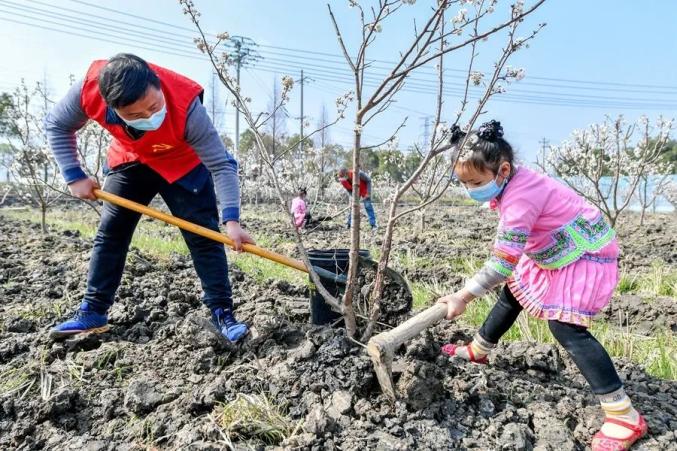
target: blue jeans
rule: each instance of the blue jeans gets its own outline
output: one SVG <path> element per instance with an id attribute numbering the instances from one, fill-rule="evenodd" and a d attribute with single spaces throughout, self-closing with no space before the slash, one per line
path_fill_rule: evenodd
<path id="1" fill-rule="evenodd" d="M 203 185 L 190 191 L 177 182 L 170 184 L 148 166 L 141 164 L 132 164 L 113 169 L 107 176 L 104 187 L 106 191 L 145 205 L 149 204 L 156 195 L 160 194 L 173 215 L 219 232 L 219 221 L 215 193 L 211 177 L 206 176 Z M 101 220 L 94 242 L 84 300 L 100 313 L 106 312 L 114 302 L 115 293 L 120 283 L 131 239 L 141 214 L 109 203 L 104 203 Z M 202 300 L 210 309 L 221 307 L 225 309 L 232 309 L 232 293 L 228 275 L 228 268 L 224 245 L 215 241 L 182 230 L 183 237 L 188 247 L 204 293 Z M 200 171 L 208 171 L 201 164 L 187 176 L 193 176 Z"/>
<path id="2" fill-rule="evenodd" d="M 372 202 L 371 202 L 370 198 L 361 199 L 361 203 L 364 205 L 371 227 L 374 228 L 376 227 L 376 217 Z M 352 209 L 348 212 L 347 224 L 349 228 L 351 224 L 351 217 Z"/>

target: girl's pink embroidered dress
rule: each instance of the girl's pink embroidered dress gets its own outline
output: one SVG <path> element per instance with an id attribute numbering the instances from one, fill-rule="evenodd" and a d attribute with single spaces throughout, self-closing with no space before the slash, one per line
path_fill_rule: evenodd
<path id="1" fill-rule="evenodd" d="M 526 311 L 535 317 L 547 320 L 555 320 L 589 327 L 593 317 L 609 302 L 618 281 L 617 261 L 619 250 L 614 231 L 605 220 L 599 210 L 591 205 L 569 188 L 551 178 L 523 167 L 518 167 L 499 198 L 491 202 L 491 207 L 499 211 L 500 221 L 492 255 L 486 265 L 506 277 L 509 288 Z"/>

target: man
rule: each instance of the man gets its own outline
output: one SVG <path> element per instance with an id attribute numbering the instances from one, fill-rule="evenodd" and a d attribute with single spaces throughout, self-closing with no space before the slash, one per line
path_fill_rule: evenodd
<path id="1" fill-rule="evenodd" d="M 226 150 L 202 104 L 203 87 L 187 78 L 130 54 L 119 54 L 108 60 L 93 61 L 83 80 L 73 85 L 68 93 L 45 118 L 45 129 L 55 158 L 72 194 L 81 199 L 96 199 L 93 190 L 99 187 L 94 179 L 87 177 L 77 157 L 75 132 L 91 119 L 97 122 L 111 134 L 113 139 L 107 155 L 108 172 L 104 186 L 107 191 L 147 206 L 158 192 L 174 215 L 217 231 L 219 227 L 217 196 L 221 207 L 221 222 L 225 224 L 228 236 L 234 241 L 236 250 L 240 250 L 243 243 L 253 243 L 252 239 L 239 225 L 240 205 L 237 163 Z M 129 245 L 140 215 L 127 209 L 105 203 L 91 256 L 86 293 L 74 317 L 54 327 L 49 335 L 59 338 L 81 333 L 100 333 L 109 330 L 107 314 L 121 280 Z M 204 292 L 203 302 L 211 311 L 213 323 L 227 339 L 235 343 L 247 334 L 249 327 L 235 319 L 232 310 L 232 296 L 224 245 L 189 232 L 182 231 Z"/>
<path id="2" fill-rule="evenodd" d="M 370 177 L 362 171 L 359 171 L 359 195 L 367 213 L 372 230 L 377 228 L 375 212 L 371 200 L 372 183 Z M 353 171 L 343 167 L 338 171 L 338 179 L 349 194 L 352 194 L 353 175 Z M 350 228 L 351 224 L 351 211 L 349 211 L 347 222 L 347 227 Z"/>

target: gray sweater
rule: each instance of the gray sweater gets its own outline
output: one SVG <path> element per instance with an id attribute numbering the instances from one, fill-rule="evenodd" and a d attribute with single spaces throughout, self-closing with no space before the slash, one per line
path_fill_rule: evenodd
<path id="1" fill-rule="evenodd" d="M 240 211 L 240 199 L 237 162 L 225 147 L 199 98 L 197 96 L 188 109 L 185 131 L 185 140 L 195 150 L 196 154 L 212 175 L 222 214 L 222 221 L 239 221 Z M 44 121 L 45 130 L 52 152 L 67 184 L 87 177 L 79 161 L 76 144 L 76 132 L 85 125 L 89 118 L 82 109 L 81 96 L 83 80 L 73 85 L 65 96 L 47 115 Z M 207 174 L 203 169 L 204 177 L 194 171 L 176 182 L 192 191 L 194 187 L 202 185 Z M 124 123 L 110 108 L 106 120 L 110 123 Z"/>

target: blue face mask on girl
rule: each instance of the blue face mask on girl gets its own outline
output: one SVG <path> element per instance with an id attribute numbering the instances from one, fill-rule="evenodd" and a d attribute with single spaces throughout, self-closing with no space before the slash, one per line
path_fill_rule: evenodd
<path id="1" fill-rule="evenodd" d="M 135 129 L 143 131 L 150 131 L 157 130 L 162 124 L 165 118 L 167 110 L 165 104 L 162 109 L 151 115 L 150 117 L 131 120 L 127 120 L 119 116 L 126 124 Z"/>
<path id="2" fill-rule="evenodd" d="M 497 197 L 501 193 L 505 186 L 507 182 L 507 178 L 505 177 L 500 187 L 497 182 L 498 174 L 495 178 L 484 185 L 478 187 L 472 188 L 466 188 L 467 193 L 473 200 L 484 203 L 489 201 Z"/>

